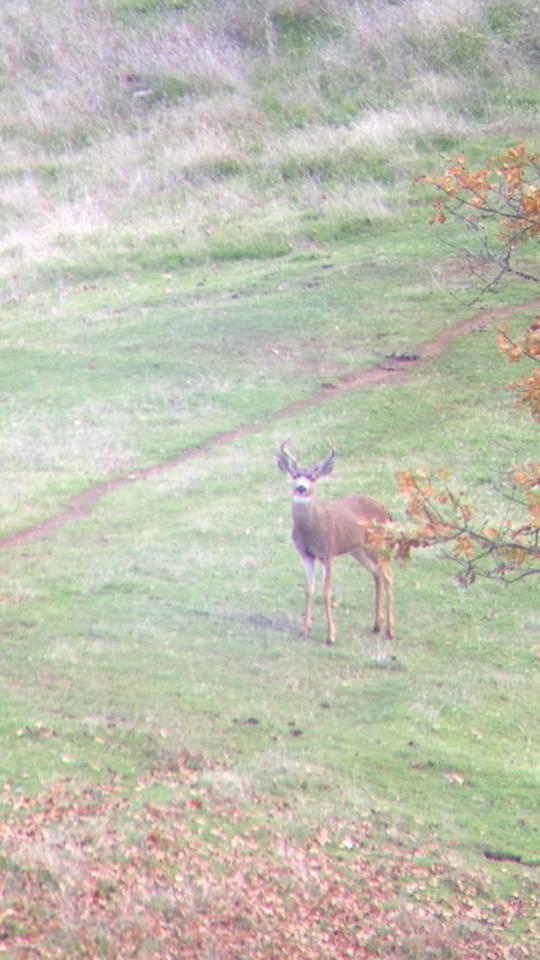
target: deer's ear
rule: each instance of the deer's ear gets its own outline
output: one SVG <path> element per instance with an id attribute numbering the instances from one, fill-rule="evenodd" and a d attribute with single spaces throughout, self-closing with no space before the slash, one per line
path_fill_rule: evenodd
<path id="1" fill-rule="evenodd" d="M 313 468 L 313 475 L 317 478 L 327 475 L 333 471 L 335 451 L 331 446 L 330 454 L 322 461 Z"/>
<path id="2" fill-rule="evenodd" d="M 334 461 L 333 459 L 329 462 L 325 462 L 322 467 L 320 471 L 320 476 L 324 476 L 329 474 L 332 472 L 334 465 Z"/>

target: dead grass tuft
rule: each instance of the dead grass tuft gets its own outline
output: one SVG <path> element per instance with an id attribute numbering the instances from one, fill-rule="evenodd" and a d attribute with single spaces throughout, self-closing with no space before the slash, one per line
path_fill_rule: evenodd
<path id="1" fill-rule="evenodd" d="M 68 461 L 71 474 L 88 475 L 88 471 L 99 475 L 121 470 L 129 465 L 133 452 L 127 439 L 132 426 L 131 419 L 119 409 L 106 404 L 95 403 L 74 410 L 67 421 L 51 419 L 50 414 L 37 415 L 35 410 L 29 410 L 25 421 L 15 415 L 12 423 L 5 421 L 0 448 L 0 459 L 8 469 L 23 465 L 28 470 L 40 471 L 61 469 Z"/>
<path id="2" fill-rule="evenodd" d="M 501 37 L 493 27 L 503 16 L 488 0 L 454 0 L 442 5 L 433 0 L 353 4 L 340 0 L 270 0 L 264 18 L 258 6 L 245 0 L 161 8 L 151 17 L 103 2 L 63 0 L 53 6 L 36 1 L 4 4 L 0 13 L 4 94 L 0 107 L 0 127 L 6 147 L 0 163 L 0 194 L 5 220 L 0 249 L 5 279 L 26 266 L 64 253 L 72 238 L 84 249 L 103 247 L 105 235 L 127 227 L 140 249 L 163 224 L 177 233 L 179 247 L 189 256 L 216 255 L 213 233 L 217 222 L 248 239 L 235 255 L 251 247 L 257 256 L 272 255 L 302 236 L 301 220 L 315 180 L 333 200 L 353 183 L 366 186 L 359 206 L 339 202 L 341 216 L 356 215 L 367 205 L 386 216 L 389 198 L 371 185 L 384 182 L 416 160 L 417 141 L 461 141 L 479 131 L 479 123 L 506 122 L 500 109 L 489 118 L 485 104 L 498 96 L 512 109 L 512 90 L 534 87 L 536 41 L 525 44 L 519 16 Z M 373 203 L 367 204 L 367 190 L 376 189 Z M 317 208 L 324 217 L 333 204 Z"/>

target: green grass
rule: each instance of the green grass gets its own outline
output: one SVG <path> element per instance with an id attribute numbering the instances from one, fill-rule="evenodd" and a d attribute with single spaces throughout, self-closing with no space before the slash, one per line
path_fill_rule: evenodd
<path id="1" fill-rule="evenodd" d="M 9 533 L 61 510 L 68 496 L 95 482 L 167 461 L 225 431 L 259 423 L 255 432 L 109 495 L 86 516 L 45 540 L 2 553 L 3 760 L 9 795 L 34 794 L 67 777 L 74 784 L 120 782 L 129 795 L 142 775 L 161 776 L 184 752 L 196 758 L 205 787 L 232 800 L 258 823 L 258 804 L 287 811 L 280 827 L 297 843 L 331 819 L 350 826 L 368 821 L 378 834 L 429 847 L 432 857 L 449 857 L 455 870 L 472 870 L 502 894 L 517 889 L 538 862 L 534 706 L 537 696 L 538 607 L 535 585 L 525 583 L 508 591 L 489 583 L 462 594 L 443 561 L 424 554 L 396 572 L 397 660 L 380 670 L 370 628 L 372 599 L 369 579 L 346 559 L 336 565 L 338 643 L 331 651 L 324 645 L 323 608 L 318 597 L 313 638 L 307 644 L 296 639 L 303 592 L 301 567 L 289 541 L 288 489 L 273 460 L 278 443 L 287 436 L 302 459 L 317 459 L 330 436 L 338 449 L 337 468 L 320 495 L 339 496 L 355 489 L 377 493 L 399 519 L 404 509 L 393 476 L 401 466 L 446 466 L 488 509 L 494 508 L 491 480 L 534 449 L 536 430 L 523 414 L 516 414 L 505 386 L 513 372 L 496 352 L 492 329 L 469 335 L 402 384 L 340 394 L 294 415 L 283 413 L 290 401 L 319 395 L 325 384 L 398 353 L 413 353 L 429 338 L 471 312 L 430 279 L 441 258 L 429 253 L 424 227 L 411 221 L 403 250 L 387 231 L 354 248 L 349 244 L 305 257 L 224 263 L 216 272 L 200 266 L 175 272 L 141 273 L 66 285 L 61 299 L 45 289 L 11 308 L 2 330 L 6 363 L 4 422 L 4 532 Z M 529 291 L 514 289 L 506 300 L 523 301 Z M 518 332 L 525 320 L 516 315 L 511 326 Z"/>
<path id="2" fill-rule="evenodd" d="M 262 420 L 257 433 L 104 498 L 91 514 L 45 541 L 5 553 L 3 633 L 6 780 L 33 788 L 65 775 L 97 779 L 159 767 L 167 753 L 187 749 L 223 766 L 252 790 L 301 804 L 299 819 L 315 825 L 326 810 L 352 819 L 373 808 L 401 828 L 432 836 L 474 862 L 489 848 L 534 860 L 535 796 L 532 740 L 537 614 L 535 586 L 524 584 L 510 594 L 491 584 L 461 594 L 444 563 L 423 555 L 396 573 L 398 632 L 396 668 L 376 669 L 376 646 L 369 633 L 372 600 L 369 580 L 346 560 L 337 564 L 338 643 L 332 651 L 323 644 L 323 610 L 318 601 L 313 641 L 300 643 L 295 636 L 303 591 L 300 565 L 289 543 L 288 490 L 273 461 L 277 442 L 287 435 L 302 458 L 316 458 L 330 435 L 339 449 L 337 468 L 325 491 L 329 497 L 355 489 L 378 492 L 398 517 L 403 508 L 392 477 L 399 466 L 443 464 L 492 504 L 488 483 L 498 470 L 531 452 L 536 433 L 503 390 L 509 369 L 496 353 L 491 331 L 470 335 L 403 385 L 343 394 L 293 417 L 279 414 L 289 400 L 318 392 L 322 381 L 381 360 L 381 353 L 413 349 L 465 310 L 449 300 L 422 297 L 426 320 L 417 324 L 422 285 L 414 259 L 382 257 L 387 294 L 378 291 L 383 271 L 350 257 L 349 247 L 327 271 L 318 263 L 229 267 L 201 285 L 196 273 L 115 287 L 104 281 L 90 292 L 75 288 L 59 306 L 54 329 L 26 306 L 13 309 L 12 335 L 32 346 L 14 357 L 8 382 L 11 431 L 20 445 L 12 452 L 25 492 L 5 520 L 6 533 L 61 507 L 69 490 L 172 457 L 222 431 Z M 51 358 L 60 328 L 62 349 Z"/>
<path id="3" fill-rule="evenodd" d="M 270 4 L 267 21 L 244 2 L 205 3 L 122 0 L 110 5 L 61 4 L 55 15 L 37 0 L 23 30 L 16 31 L 9 7 L 0 17 L 7 36 L 0 124 L 10 148 L 0 166 L 5 227 L 1 250 L 0 533 L 5 538 L 63 512 L 77 494 L 118 477 L 123 483 L 46 537 L 0 550 L 1 754 L 6 817 L 6 904 L 0 934 L 22 959 L 26 937 L 50 916 L 59 922 L 40 940 L 45 956 L 119 956 L 123 912 L 117 929 L 89 913 L 93 933 L 74 932 L 71 884 L 90 850 L 103 874 L 102 903 L 116 901 L 111 877 L 122 859 L 142 876 L 179 878 L 174 861 L 191 842 L 201 859 L 203 880 L 182 874 L 181 905 L 162 904 L 163 892 L 152 886 L 150 913 L 176 929 L 180 910 L 219 912 L 236 842 L 253 858 L 239 872 L 253 883 L 267 869 L 286 893 L 305 887 L 302 856 L 320 858 L 306 867 L 311 882 L 328 854 L 338 872 L 328 890 L 385 886 L 383 913 L 366 953 L 403 960 L 469 960 L 476 936 L 490 934 L 494 960 L 522 960 L 517 945 L 531 948 L 538 841 L 537 723 L 539 632 L 537 584 L 527 580 L 509 589 L 486 581 L 463 593 L 442 557 L 426 552 L 395 568 L 396 658 L 378 667 L 370 579 L 348 558 L 335 563 L 337 645 L 327 648 L 319 583 L 312 639 L 297 639 L 303 597 L 303 570 L 290 542 L 289 490 L 275 463 L 276 448 L 286 438 L 302 463 L 318 460 L 332 440 L 337 451 L 335 472 L 321 484 L 321 498 L 371 492 L 404 519 L 394 474 L 401 468 L 446 468 L 489 516 L 502 509 L 493 487 L 513 464 L 535 456 L 538 428 L 514 407 L 506 385 L 521 372 L 498 355 L 490 323 L 388 384 L 347 391 L 334 389 L 351 374 L 417 354 L 425 343 L 485 306 L 519 308 L 538 292 L 517 282 L 472 307 L 459 231 L 445 227 L 446 248 L 429 220 L 429 191 L 413 184 L 418 173 L 441 171 L 448 156 L 464 153 L 475 167 L 527 135 L 534 149 L 535 33 L 530 3 L 473 4 L 463 23 L 463 6 L 375 4 L 371 7 L 297 0 Z M 298 955 L 285 946 L 275 960 L 330 956 L 333 948 L 306 941 Z M 65 883 L 55 852 L 64 838 L 70 867 Z M 509 318 L 516 336 L 538 309 Z M 159 956 L 160 938 L 132 953 Z M 422 910 L 437 923 L 423 931 Z M 397 923 L 402 938 L 386 939 Z"/>

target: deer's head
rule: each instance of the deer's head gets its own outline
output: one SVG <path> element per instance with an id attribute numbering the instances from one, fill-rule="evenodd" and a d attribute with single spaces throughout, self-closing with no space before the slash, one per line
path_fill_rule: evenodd
<path id="1" fill-rule="evenodd" d="M 286 441 L 280 445 L 280 450 L 277 456 L 277 464 L 280 470 L 289 474 L 293 482 L 293 498 L 296 503 L 309 503 L 314 496 L 316 483 L 319 478 L 328 474 L 333 470 L 335 451 L 330 445 L 330 452 L 325 459 L 312 467 L 307 469 L 300 466 L 296 460 L 286 449 Z"/>

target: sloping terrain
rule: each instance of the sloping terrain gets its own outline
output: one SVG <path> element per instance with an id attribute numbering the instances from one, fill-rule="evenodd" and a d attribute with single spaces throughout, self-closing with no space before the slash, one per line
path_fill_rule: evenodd
<path id="1" fill-rule="evenodd" d="M 538 595 L 532 579 L 509 589 L 484 581 L 463 592 L 442 555 L 426 550 L 395 570 L 397 638 L 385 668 L 378 667 L 371 629 L 371 582 L 346 558 L 335 564 L 337 644 L 328 650 L 319 596 L 311 641 L 296 638 L 303 599 L 303 572 L 290 542 L 289 491 L 275 464 L 276 448 L 285 438 L 302 461 L 316 461 L 332 440 L 337 466 L 319 495 L 373 494 L 402 520 L 405 506 L 394 479 L 398 469 L 448 470 L 489 518 L 500 518 L 508 469 L 537 455 L 538 429 L 512 401 L 508 363 L 495 350 L 496 327 L 504 318 L 517 338 L 539 310 L 538 290 L 512 280 L 475 306 L 465 251 L 477 255 L 478 233 L 430 225 L 432 195 L 416 178 L 464 153 L 479 167 L 518 140 L 537 146 L 539 27 L 533 0 L 350 2 L 343 0 L 61 0 L 8 0 L 2 5 L 0 197 L 3 221 L 0 255 L 2 389 L 0 393 L 0 735 L 2 778 L 0 953 L 8 957 L 305 958 L 348 956 L 425 960 L 520 960 L 535 957 L 538 934 Z"/>

